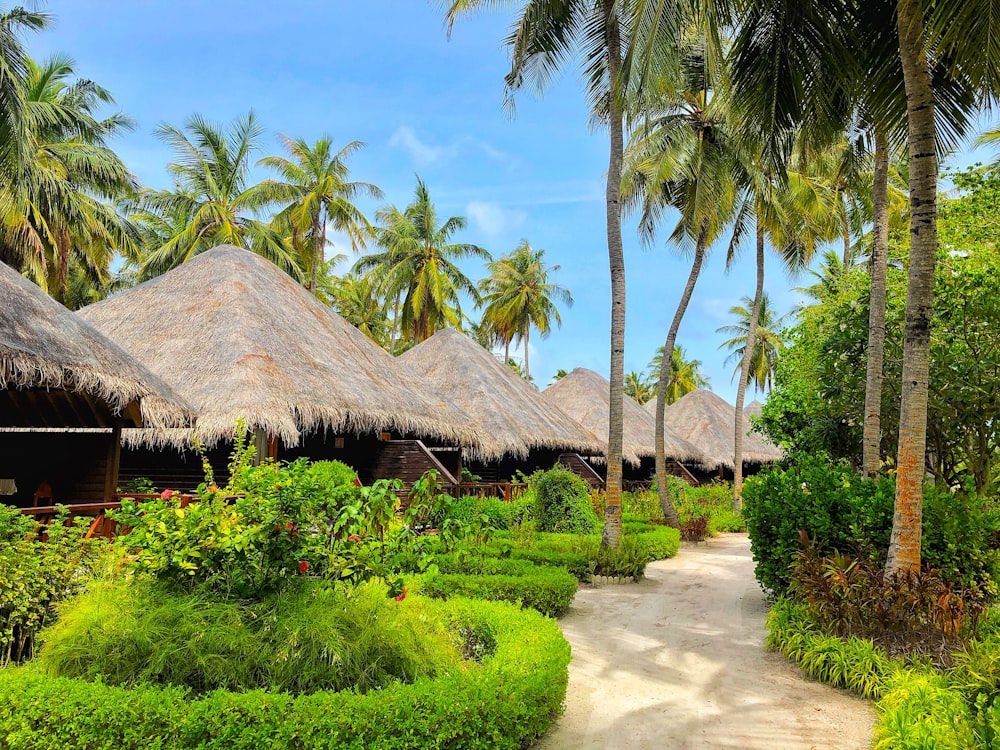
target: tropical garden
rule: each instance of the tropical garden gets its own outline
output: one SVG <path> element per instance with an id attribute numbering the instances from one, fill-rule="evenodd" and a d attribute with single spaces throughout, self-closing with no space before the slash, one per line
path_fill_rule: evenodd
<path id="1" fill-rule="evenodd" d="M 406 491 L 387 482 L 359 488 L 349 467 L 324 462 L 256 465 L 238 430 L 228 486 L 218 487 L 209 471 L 194 503 L 163 488 L 160 500 L 124 504 L 115 521 L 128 531 L 112 545 L 84 540 L 71 523 L 41 530 L 14 511 L 0 517 L 4 672 L 0 676 L 0 728 L 9 747 L 521 747 L 546 731 L 563 704 L 569 650 L 556 622 L 581 583 L 597 577 L 638 580 L 649 562 L 676 554 L 680 540 L 747 528 L 761 586 L 773 599 L 768 643 L 817 678 L 878 701 L 877 748 L 1000 746 L 1000 618 L 996 610 L 1000 556 L 997 454 L 998 300 L 995 232 L 1000 179 L 994 166 L 942 172 L 940 159 L 971 137 L 1000 89 L 997 15 L 983 2 L 741 0 L 713 3 L 622 0 L 504 3 L 450 0 L 440 4 L 449 34 L 461 35 L 464 17 L 500 5 L 515 11 L 506 45 L 512 65 L 501 86 L 511 101 L 575 63 L 581 71 L 592 123 L 609 136 L 606 181 L 608 271 L 611 291 L 610 394 L 606 489 L 593 494 L 569 473 L 553 469 L 528 477 L 526 494 L 512 503 L 442 494 L 432 473 Z M 226 125 L 195 114 L 155 131 L 173 154 L 169 191 L 141 186 L 114 150 L 114 137 L 137 125 L 123 114 L 104 115 L 114 97 L 62 56 L 32 60 L 24 39 L 51 21 L 45 13 L 15 7 L 0 17 L 0 258 L 72 309 L 156 276 L 219 244 L 235 244 L 264 256 L 394 355 L 447 327 L 464 330 L 531 380 L 529 344 L 556 329 L 574 300 L 541 250 L 526 240 L 500 253 L 459 239 L 466 218 L 437 214 L 429 185 L 417 176 L 412 202 L 364 215 L 359 200 L 383 200 L 377 184 L 354 179 L 349 162 L 365 143 L 280 137 L 278 154 L 264 154 L 264 127 L 252 111 Z M 734 259 L 752 246 L 756 270 L 754 295 L 731 299 L 733 322 L 723 328 L 735 382 L 733 485 L 690 490 L 667 475 L 665 407 L 708 381 L 677 339 L 708 255 Z M 636 218 L 642 243 L 665 241 L 688 252 L 688 281 L 646 373 L 624 373 L 626 272 L 622 214 Z M 656 405 L 656 473 L 649 492 L 622 492 L 622 394 Z M 786 451 L 781 464 L 743 478 L 746 390 L 771 391 L 754 426 Z M 786 274 L 813 277 L 801 309 L 782 319 L 764 292 L 768 252 Z M 330 231 L 346 236 L 357 256 L 352 263 L 328 255 Z M 483 263 L 482 279 L 467 276 L 470 261 Z"/>

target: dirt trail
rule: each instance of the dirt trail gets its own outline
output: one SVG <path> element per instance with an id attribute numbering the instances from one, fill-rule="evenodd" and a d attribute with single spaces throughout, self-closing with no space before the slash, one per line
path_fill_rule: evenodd
<path id="1" fill-rule="evenodd" d="M 685 545 L 675 558 L 649 565 L 646 579 L 638 584 L 601 584 L 580 589 L 571 610 L 559 621 L 573 648 L 566 713 L 536 746 L 536 750 L 590 750 L 619 748 L 658 750 L 724 748 L 744 750 L 852 750 L 869 747 L 874 718 L 870 705 L 843 692 L 810 680 L 780 655 L 764 650 L 766 602 L 753 575 L 753 564 L 747 535 L 728 534 L 698 545 Z"/>

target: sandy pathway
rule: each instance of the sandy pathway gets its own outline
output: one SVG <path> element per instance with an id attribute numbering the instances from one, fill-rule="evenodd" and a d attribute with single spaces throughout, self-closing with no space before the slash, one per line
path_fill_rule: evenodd
<path id="1" fill-rule="evenodd" d="M 536 746 L 537 750 L 720 748 L 747 750 L 852 750 L 870 747 L 873 716 L 870 706 L 846 693 L 811 681 L 780 655 L 764 650 L 766 602 L 753 576 L 753 565 L 747 535 L 729 534 L 698 545 L 685 545 L 675 558 L 649 565 L 646 579 L 638 584 L 604 584 L 580 589 L 572 609 L 559 621 L 573 649 L 566 713 Z"/>

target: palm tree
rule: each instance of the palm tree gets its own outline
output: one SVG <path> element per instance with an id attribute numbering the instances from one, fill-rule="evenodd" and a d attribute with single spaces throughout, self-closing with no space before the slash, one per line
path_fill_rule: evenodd
<path id="1" fill-rule="evenodd" d="M 569 0 L 557 4 L 542 0 L 529 0 L 519 5 L 520 15 L 505 42 L 511 54 L 511 68 L 505 79 L 508 100 L 529 81 L 540 91 L 568 59 L 580 59 L 594 122 L 608 127 L 610 148 L 605 192 L 608 255 L 611 286 L 611 309 L 609 393 L 610 400 L 606 484 L 605 521 L 601 544 L 617 548 L 622 530 L 621 522 L 625 305 L 625 270 L 621 224 L 622 170 L 625 135 L 625 95 L 633 62 L 639 57 L 631 51 L 641 49 L 645 63 L 654 57 L 672 55 L 677 37 L 673 30 L 688 27 L 678 16 L 679 3 L 620 2 L 616 0 Z M 479 9 L 513 4 L 490 0 L 444 0 L 449 33 L 457 17 Z"/>
<path id="2" fill-rule="evenodd" d="M 397 322 L 411 337 L 415 344 L 426 340 L 437 330 L 448 326 L 460 329 L 463 317 L 459 296 L 464 291 L 478 304 L 479 295 L 475 285 L 454 263 L 469 256 L 491 261 L 490 253 L 475 244 L 450 242 L 452 235 L 466 227 L 465 217 L 452 216 L 439 225 L 437 213 L 423 181 L 418 177 L 414 201 L 403 211 L 391 206 L 380 209 L 376 216 L 380 225 L 377 230 L 378 241 L 384 252 L 364 256 L 356 262 L 353 270 L 358 274 L 373 270 L 381 281 L 379 292 L 387 299 L 394 300 L 393 325 L 390 334 L 390 351 L 394 353 Z"/>
<path id="3" fill-rule="evenodd" d="M 11 189 L 22 176 L 21 169 L 21 160 L 30 149 L 25 121 L 26 82 L 28 77 L 29 57 L 22 43 L 21 36 L 23 32 L 43 30 L 51 21 L 51 16 L 17 6 L 0 14 L 0 179 L 5 190 Z"/>
<path id="4" fill-rule="evenodd" d="M 655 397 L 655 386 L 650 377 L 634 371 L 625 374 L 624 383 L 624 390 L 625 394 L 640 404 L 644 404 Z"/>
<path id="5" fill-rule="evenodd" d="M 491 276 L 479 283 L 484 307 L 483 316 L 507 348 L 515 335 L 524 343 L 524 369 L 526 378 L 530 379 L 529 355 L 529 340 L 531 328 L 536 328 L 543 339 L 551 333 L 552 322 L 561 327 L 561 317 L 556 306 L 556 300 L 572 307 L 572 297 L 567 289 L 548 281 L 548 274 L 559 269 L 558 265 L 546 267 L 543 260 L 544 250 L 533 250 L 527 240 L 523 240 L 513 252 L 487 264 Z M 510 357 L 505 349 L 505 359 Z"/>
<path id="6" fill-rule="evenodd" d="M 366 145 L 359 141 L 351 142 L 333 154 L 332 139 L 326 135 L 311 145 L 303 139 L 293 139 L 280 134 L 279 141 L 290 158 L 275 156 L 265 157 L 258 162 L 278 172 L 282 181 L 264 181 L 263 186 L 291 203 L 275 217 L 276 224 L 290 228 L 294 237 L 305 236 L 310 250 L 309 255 L 301 265 L 309 270 L 309 290 L 315 294 L 317 287 L 317 273 L 323 262 L 327 243 L 327 224 L 349 236 L 354 251 L 365 248 L 367 240 L 374 236 L 374 229 L 363 213 L 353 202 L 359 195 L 381 200 L 383 191 L 370 183 L 350 182 L 346 159 Z"/>
<path id="7" fill-rule="evenodd" d="M 753 384 L 756 391 L 762 392 L 769 391 L 772 386 L 775 368 L 780 352 L 784 347 L 780 332 L 786 316 L 776 316 L 768 296 L 765 292 L 761 298 L 758 310 L 758 317 L 752 351 L 749 358 L 750 365 L 747 384 Z M 742 374 L 742 364 L 747 345 L 752 314 L 753 299 L 747 296 L 742 298 L 742 304 L 731 307 L 729 313 L 737 317 L 737 323 L 718 328 L 716 332 L 731 336 L 718 347 L 730 350 L 731 354 L 726 359 L 726 364 L 737 362 L 734 372 L 734 379 Z"/>
<path id="8" fill-rule="evenodd" d="M 562 368 L 559 368 L 554 375 L 552 382 L 556 382 L 564 377 L 569 374 L 568 371 Z"/>
<path id="9" fill-rule="evenodd" d="M 729 143 L 723 97 L 719 96 L 703 49 L 695 46 L 688 49 L 681 72 L 684 84 L 678 94 L 672 86 L 658 80 L 659 94 L 657 98 L 647 96 L 647 108 L 628 148 L 624 192 L 627 204 L 640 209 L 640 238 L 647 244 L 651 243 L 658 225 L 667 209 L 674 209 L 681 215 L 670 237 L 673 242 L 694 244 L 694 251 L 690 273 L 669 328 L 661 356 L 657 390 L 655 429 L 656 472 L 658 493 L 664 517 L 671 526 L 679 527 L 679 520 L 672 502 L 666 468 L 664 408 L 667 402 L 676 337 L 699 276 L 708 249 L 737 215 L 744 176 L 741 165 Z"/>
<path id="10" fill-rule="evenodd" d="M 148 278 L 162 273 L 217 245 L 228 244 L 244 247 L 267 258 L 298 279 L 302 274 L 297 259 L 279 231 L 255 216 L 288 196 L 270 184 L 250 184 L 251 160 L 264 131 L 252 111 L 225 128 L 198 115 L 189 116 L 182 130 L 164 122 L 153 132 L 175 151 L 176 161 L 167 166 L 176 183 L 175 190 L 146 191 L 131 212 L 140 223 L 157 226 L 152 238 L 164 233 L 161 242 L 147 247 L 140 265 L 140 277 Z"/>
<path id="11" fill-rule="evenodd" d="M 331 305 L 336 312 L 378 344 L 384 348 L 387 346 L 390 326 L 386 303 L 378 292 L 379 285 L 372 273 L 361 275 L 349 273 L 331 283 L 329 290 Z"/>
<path id="12" fill-rule="evenodd" d="M 107 90 L 86 79 L 69 80 L 76 75 L 71 59 L 57 55 L 38 64 L 28 58 L 23 107 L 24 142 L 20 162 L 21 178 L 3 191 L 5 235 L 3 258 L 28 271 L 31 277 L 63 304 L 68 301 L 72 278 L 79 298 L 80 285 L 87 281 L 96 289 L 110 282 L 110 265 L 117 252 L 133 258 L 137 251 L 135 228 L 120 216 L 111 202 L 134 194 L 138 185 L 121 160 L 106 144 L 110 138 L 134 125 L 120 113 L 99 121 L 95 113 L 102 105 L 115 102 Z"/>
<path id="13" fill-rule="evenodd" d="M 665 404 L 671 404 L 690 392 L 708 387 L 710 383 L 708 378 L 701 373 L 702 361 L 695 359 L 688 360 L 683 346 L 678 344 L 672 349 L 670 382 L 665 395 Z M 656 354 L 650 362 L 648 368 L 654 377 L 658 375 L 662 367 L 664 347 L 659 347 Z"/>

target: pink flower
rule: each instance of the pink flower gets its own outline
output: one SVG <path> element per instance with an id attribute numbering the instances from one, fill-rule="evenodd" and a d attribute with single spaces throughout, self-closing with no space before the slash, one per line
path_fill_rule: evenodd
<path id="1" fill-rule="evenodd" d="M 161 499 L 166 500 L 172 498 L 175 494 L 173 490 L 169 489 L 164 489 L 160 494 Z"/>
<path id="2" fill-rule="evenodd" d="M 360 537 L 355 534 L 353 534 L 348 537 L 348 541 L 355 542 L 360 541 Z"/>
<path id="3" fill-rule="evenodd" d="M 309 567 L 309 563 L 306 560 L 300 561 L 298 569 L 299 569 L 299 572 L 303 574 L 306 573 Z"/>

